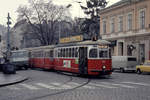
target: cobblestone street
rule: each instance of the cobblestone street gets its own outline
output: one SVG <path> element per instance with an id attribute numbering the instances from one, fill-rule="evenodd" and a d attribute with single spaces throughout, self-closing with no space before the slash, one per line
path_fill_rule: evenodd
<path id="1" fill-rule="evenodd" d="M 29 77 L 29 80 L 25 81 L 25 82 L 0 88 L 0 100 L 149 100 L 150 98 L 149 94 L 150 92 L 150 81 L 149 76 L 148 74 L 138 75 L 134 73 L 125 73 L 113 72 L 113 73 L 110 78 L 103 78 L 105 77 L 98 78 L 92 77 L 94 78 L 85 78 L 69 75 L 60 74 L 55 72 L 43 71 L 33 70 L 30 70 L 26 71 L 19 71 L 19 73 L 21 73 Z"/>

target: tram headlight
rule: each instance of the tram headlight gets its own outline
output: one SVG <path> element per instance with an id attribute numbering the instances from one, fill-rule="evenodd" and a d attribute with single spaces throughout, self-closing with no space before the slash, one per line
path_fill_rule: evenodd
<path id="1" fill-rule="evenodd" d="M 106 66 L 102 66 L 103 69 L 106 69 Z"/>

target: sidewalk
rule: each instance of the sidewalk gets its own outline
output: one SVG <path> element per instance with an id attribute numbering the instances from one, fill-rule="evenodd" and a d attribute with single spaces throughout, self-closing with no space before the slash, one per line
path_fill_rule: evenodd
<path id="1" fill-rule="evenodd" d="M 17 73 L 16 71 L 16 74 L 3 74 L 3 72 L 0 72 L 0 87 L 14 84 L 22 82 L 28 79 L 29 78 L 22 75 L 20 74 L 22 73 Z"/>

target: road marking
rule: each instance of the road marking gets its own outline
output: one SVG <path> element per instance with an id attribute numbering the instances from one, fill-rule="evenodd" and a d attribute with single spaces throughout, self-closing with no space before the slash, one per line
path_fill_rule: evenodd
<path id="1" fill-rule="evenodd" d="M 125 83 L 138 85 L 149 86 L 150 86 L 150 84 L 142 83 L 129 82 L 122 82 L 120 83 Z"/>
<path id="2" fill-rule="evenodd" d="M 70 82 L 67 84 L 72 85 L 76 85 L 77 86 L 81 85 L 81 84 L 73 82 Z"/>
<path id="3" fill-rule="evenodd" d="M 86 85 L 84 86 L 83 87 L 83 88 L 94 89 L 96 88 L 90 85 Z"/>
<path id="4" fill-rule="evenodd" d="M 12 90 L 20 90 L 20 88 L 13 86 L 8 86 L 10 87 L 6 87 Z"/>
<path id="5" fill-rule="evenodd" d="M 117 86 L 123 87 L 126 88 L 137 88 L 132 86 L 122 84 L 110 83 L 105 82 L 101 82 L 101 83 L 106 84 Z"/>
<path id="6" fill-rule="evenodd" d="M 41 83 L 35 83 L 36 85 L 49 89 L 61 89 L 50 85 L 49 85 Z"/>
<path id="7" fill-rule="evenodd" d="M 55 82 L 53 83 L 49 83 L 56 86 L 60 86 L 62 84 Z"/>
<path id="8" fill-rule="evenodd" d="M 41 89 L 34 86 L 26 84 L 18 84 L 25 87 L 31 90 L 36 90 Z"/>
<path id="9" fill-rule="evenodd" d="M 115 87 L 107 85 L 98 84 L 90 83 L 89 85 L 100 87 L 109 88 L 118 88 L 116 87 Z"/>
<path id="10" fill-rule="evenodd" d="M 77 83 L 73 82 L 72 82 L 68 83 L 68 84 L 73 86 L 74 88 L 82 85 L 82 84 Z M 89 85 L 85 85 L 81 87 L 84 87 L 82 88 L 94 89 L 96 88 Z"/>
<path id="11" fill-rule="evenodd" d="M 63 89 L 69 89 L 73 88 L 73 87 L 69 85 L 65 85 L 65 84 L 61 86 Z"/>

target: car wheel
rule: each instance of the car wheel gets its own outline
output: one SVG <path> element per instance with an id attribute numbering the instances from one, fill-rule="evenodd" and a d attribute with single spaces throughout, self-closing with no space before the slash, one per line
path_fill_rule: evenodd
<path id="1" fill-rule="evenodd" d="M 137 69 L 137 74 L 141 74 L 142 73 L 140 69 Z"/>
<path id="2" fill-rule="evenodd" d="M 123 73 L 124 73 L 124 69 L 122 68 L 120 68 L 120 72 Z"/>

